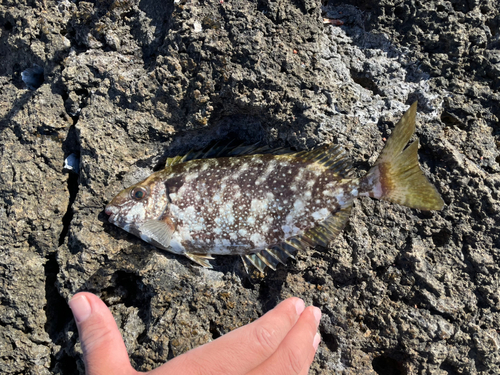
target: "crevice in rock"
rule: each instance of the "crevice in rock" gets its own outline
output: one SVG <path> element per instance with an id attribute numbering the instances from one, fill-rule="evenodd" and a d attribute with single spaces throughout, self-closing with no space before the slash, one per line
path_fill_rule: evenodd
<path id="1" fill-rule="evenodd" d="M 78 193 L 78 175 L 71 173 L 68 177 L 68 189 L 70 196 L 67 210 L 62 219 L 63 224 L 63 228 L 60 234 L 59 241 L 59 247 L 63 244 L 66 237 L 69 231 L 70 224 L 73 217 L 74 212 L 72 206 L 75 200 Z"/>
<path id="2" fill-rule="evenodd" d="M 102 291 L 102 299 L 106 302 L 118 298 L 127 308 L 132 306 L 138 309 L 138 316 L 143 322 L 146 327 L 143 332 L 139 335 L 138 340 L 141 343 L 147 339 L 147 327 L 152 324 L 151 299 L 154 294 L 153 289 L 149 286 L 144 284 L 141 277 L 132 273 L 124 271 L 118 271 L 112 276 L 114 287 L 108 287 Z M 118 303 L 114 301 L 113 304 Z"/>
<path id="3" fill-rule="evenodd" d="M 65 339 L 64 333 L 65 329 L 72 319 L 72 313 L 65 299 L 59 293 L 56 287 L 57 277 L 59 270 L 55 251 L 48 255 L 44 266 L 45 280 L 45 292 L 46 304 L 44 308 L 46 316 L 46 322 L 44 328 L 53 343 L 62 347 Z M 58 353 L 51 355 L 51 359 L 50 368 L 52 373 L 76 373 L 76 366 L 73 359 L 69 358 L 61 349 Z M 57 367 L 58 371 L 54 371 Z"/>
<path id="4" fill-rule="evenodd" d="M 74 203 L 79 190 L 78 178 L 78 174 L 70 172 L 68 177 L 67 184 L 68 189 L 69 193 L 69 200 L 67 209 L 65 213 L 62 218 L 63 228 L 61 231 L 59 238 L 59 247 L 63 244 L 66 237 L 69 231 L 70 224 L 72 220 L 74 212 L 72 207 Z M 80 149 L 77 135 L 75 126 L 76 122 L 75 120 L 75 124 L 68 129 L 68 134 L 65 141 L 63 146 L 66 156 L 74 153 L 78 159 L 80 154 Z"/>
<path id="5" fill-rule="evenodd" d="M 168 345 L 169 349 L 167 357 L 167 360 L 170 360 L 174 358 L 175 357 L 174 353 L 174 349 L 172 344 L 170 341 Z"/>
<path id="6" fill-rule="evenodd" d="M 45 278 L 45 295 L 47 302 L 45 309 L 47 320 L 45 326 L 45 330 L 49 335 L 53 342 L 57 341 L 64 328 L 72 319 L 72 314 L 66 301 L 59 293 L 55 285 L 57 281 L 57 275 L 59 271 L 59 266 L 56 257 L 56 253 L 53 252 L 48 255 L 47 260 L 44 266 Z"/>

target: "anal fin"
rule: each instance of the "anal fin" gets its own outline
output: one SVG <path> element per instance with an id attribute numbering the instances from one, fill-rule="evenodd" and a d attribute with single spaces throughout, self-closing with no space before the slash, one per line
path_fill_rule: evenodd
<path id="1" fill-rule="evenodd" d="M 184 255 L 191 260 L 196 263 L 204 267 L 205 268 L 213 268 L 209 261 L 210 260 L 214 259 L 211 255 L 207 254 L 201 254 L 185 253 Z"/>
<path id="2" fill-rule="evenodd" d="M 266 266 L 276 271 L 276 268 L 280 263 L 285 265 L 289 257 L 290 258 L 295 259 L 294 254 L 300 250 L 304 250 L 308 245 L 298 237 L 293 237 L 281 243 L 256 253 L 248 254 L 241 256 L 247 272 L 252 266 L 256 268 L 261 272 L 265 272 Z"/>
<path id="3" fill-rule="evenodd" d="M 249 273 L 249 269 L 252 266 L 256 268 L 261 272 L 263 273 L 268 265 L 266 261 L 265 263 L 258 255 L 258 253 L 251 253 L 253 254 L 249 254 L 243 255 L 241 256 L 246 269 L 247 273 Z"/>

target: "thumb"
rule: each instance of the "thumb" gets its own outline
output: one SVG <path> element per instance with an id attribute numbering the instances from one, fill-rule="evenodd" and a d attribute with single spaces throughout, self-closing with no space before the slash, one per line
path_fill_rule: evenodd
<path id="1" fill-rule="evenodd" d="M 76 294 L 69 302 L 69 305 L 73 313 L 78 329 L 83 352 L 87 375 L 108 374 L 134 374 L 137 372 L 131 367 L 126 348 L 113 316 L 107 306 L 96 295 L 89 293 L 84 292 Z"/>

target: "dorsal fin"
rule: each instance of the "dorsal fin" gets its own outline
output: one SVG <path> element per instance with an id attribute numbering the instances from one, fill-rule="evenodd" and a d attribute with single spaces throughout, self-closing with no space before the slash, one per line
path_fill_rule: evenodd
<path id="1" fill-rule="evenodd" d="M 346 156 L 346 152 L 341 146 L 328 144 L 330 145 L 325 145 L 310 151 L 301 151 L 292 155 L 305 161 L 315 162 L 321 165 L 340 176 L 344 178 L 351 177 L 352 169 L 351 163 Z"/>
<path id="2" fill-rule="evenodd" d="M 283 147 L 273 148 L 266 145 L 261 145 L 260 143 L 249 145 L 242 144 L 235 141 L 220 141 L 201 150 L 195 151 L 189 151 L 186 155 L 167 158 L 165 166 L 170 167 L 174 165 L 197 159 L 203 159 L 225 157 L 232 157 L 256 154 L 268 154 L 279 155 L 293 153 L 293 151 L 288 148 Z"/>

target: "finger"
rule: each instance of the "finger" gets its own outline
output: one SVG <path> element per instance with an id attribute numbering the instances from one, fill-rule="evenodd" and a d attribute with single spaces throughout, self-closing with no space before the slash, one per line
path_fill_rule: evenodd
<path id="1" fill-rule="evenodd" d="M 304 311 L 293 328 L 284 339 L 278 348 L 272 356 L 259 366 L 249 373 L 253 375 L 261 374 L 290 375 L 303 373 L 303 368 L 308 370 L 313 360 L 317 347 L 314 346 L 315 342 L 315 338 L 321 315 L 320 310 L 316 307 L 311 306 Z"/>
<path id="2" fill-rule="evenodd" d="M 295 324 L 305 307 L 304 302 L 297 298 L 289 298 L 278 305 L 272 310 L 254 322 L 231 332 L 210 343 L 204 345 L 188 352 L 172 360 L 158 369 L 158 373 L 166 373 L 167 369 L 173 373 L 183 373 L 196 374 L 200 373 L 198 369 L 202 367 L 204 375 L 218 374 L 222 375 L 229 374 L 234 375 L 245 374 L 260 364 L 272 355 Z"/>
<path id="3" fill-rule="evenodd" d="M 306 363 L 302 369 L 302 370 L 299 375 L 308 375 L 309 373 L 310 367 L 315 357 L 316 352 L 318 347 L 321 340 L 321 337 L 319 333 L 316 333 L 313 340 L 313 346 L 314 350 L 306 361 Z"/>
<path id="4" fill-rule="evenodd" d="M 121 335 L 114 319 L 108 307 L 94 294 L 84 292 L 76 294 L 68 303 L 73 313 L 78 329 L 83 352 L 87 375 L 106 374 L 136 374 L 135 370 L 131 367 L 127 352 Z"/>

